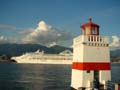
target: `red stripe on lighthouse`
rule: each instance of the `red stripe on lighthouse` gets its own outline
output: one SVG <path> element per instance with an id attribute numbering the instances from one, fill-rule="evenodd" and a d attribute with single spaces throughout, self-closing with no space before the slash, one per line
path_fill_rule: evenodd
<path id="1" fill-rule="evenodd" d="M 97 63 L 99 62 L 95 63 L 97 62 L 93 63 L 89 62 L 91 63 L 86 62 L 82 63 L 78 62 L 73 62 L 72 67 L 72 69 L 83 70 L 110 70 L 110 63 L 101 62 Z"/>

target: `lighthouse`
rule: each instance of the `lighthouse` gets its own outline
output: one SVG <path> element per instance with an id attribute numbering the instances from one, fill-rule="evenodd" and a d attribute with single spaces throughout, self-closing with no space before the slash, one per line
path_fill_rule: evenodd
<path id="1" fill-rule="evenodd" d="M 99 84 L 103 85 L 104 88 L 106 81 L 111 80 L 110 62 L 110 58 L 109 43 L 109 38 L 106 36 L 100 36 L 99 29 L 99 25 L 96 24 L 92 22 L 92 21 L 91 17 L 86 24 L 81 25 L 81 35 L 75 38 L 74 37 L 73 44 L 73 54 L 72 69 L 71 86 L 73 90 L 92 90 L 90 89 L 94 86 L 93 85 L 94 80 L 96 80 L 100 83 Z"/>

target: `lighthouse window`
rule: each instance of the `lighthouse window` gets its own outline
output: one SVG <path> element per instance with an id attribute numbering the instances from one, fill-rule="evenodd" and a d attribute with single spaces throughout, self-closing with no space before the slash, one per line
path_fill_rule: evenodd
<path id="1" fill-rule="evenodd" d="M 86 45 L 88 43 L 83 42 L 83 45 Z"/>
<path id="2" fill-rule="evenodd" d="M 109 45 L 110 44 L 106 44 L 107 48 Z"/>
<path id="3" fill-rule="evenodd" d="M 90 73 L 90 70 L 85 71 L 88 73 Z"/>
<path id="4" fill-rule="evenodd" d="M 97 46 L 100 46 L 98 42 Z"/>
<path id="5" fill-rule="evenodd" d="M 100 44 L 97 45 L 100 46 Z"/>
<path id="6" fill-rule="evenodd" d="M 100 38 L 100 43 L 102 40 L 102 38 Z"/>
<path id="7" fill-rule="evenodd" d="M 92 46 L 94 46 L 94 43 L 92 43 Z"/>
<path id="8" fill-rule="evenodd" d="M 97 43 L 95 43 L 95 46 L 97 46 Z"/>
<path id="9" fill-rule="evenodd" d="M 92 44 L 88 43 L 89 46 Z"/>
<path id="10" fill-rule="evenodd" d="M 106 44 L 103 45 L 106 46 Z"/>

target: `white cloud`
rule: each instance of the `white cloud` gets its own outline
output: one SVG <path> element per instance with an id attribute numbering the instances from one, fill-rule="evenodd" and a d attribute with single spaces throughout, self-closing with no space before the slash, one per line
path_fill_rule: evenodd
<path id="1" fill-rule="evenodd" d="M 57 43 L 55 42 L 51 42 L 53 43 L 49 44 L 49 48 L 50 47 L 57 45 Z"/>
<path id="2" fill-rule="evenodd" d="M 113 40 L 113 42 L 109 45 L 112 47 L 116 47 L 120 46 L 120 38 L 117 36 L 112 36 Z"/>
<path id="3" fill-rule="evenodd" d="M 25 36 L 26 37 L 21 40 L 25 43 L 32 43 L 46 45 L 50 45 L 57 44 L 61 41 L 71 40 L 70 39 L 72 38 L 72 34 L 69 32 L 61 31 L 55 28 L 50 25 L 46 24 L 44 21 L 40 21 L 37 28 L 32 32 L 29 34 Z"/>
<path id="4" fill-rule="evenodd" d="M 24 29 L 20 29 L 22 30 L 18 32 L 18 34 L 23 35 L 27 35 L 33 32 L 34 29 L 32 28 L 28 28 Z"/>
<path id="5" fill-rule="evenodd" d="M 16 43 L 17 40 L 14 38 L 9 38 L 2 36 L 0 36 L 0 44 L 9 43 Z"/>
<path id="6" fill-rule="evenodd" d="M 0 30 L 16 30 L 16 27 L 10 26 L 11 25 L 6 25 L 0 24 Z"/>
<path id="7" fill-rule="evenodd" d="M 40 21 L 37 28 L 36 27 L 36 31 L 49 31 L 52 27 L 53 26 L 47 25 L 44 21 Z"/>
<path id="8" fill-rule="evenodd" d="M 51 46 L 59 44 L 61 45 L 65 45 L 67 42 L 68 41 L 72 40 L 73 37 L 71 33 L 66 31 L 67 30 L 63 31 L 59 30 L 58 29 L 53 27 L 53 26 L 46 24 L 45 21 L 41 21 L 37 24 L 39 25 L 35 28 L 18 28 L 8 25 L 4 25 L 0 24 L 0 30 L 8 30 L 12 31 L 8 34 L 13 33 L 11 34 L 18 36 L 16 35 L 20 35 L 20 38 L 13 38 L 2 36 L 0 36 L 0 44 L 3 43 L 26 43 L 39 44 L 44 45 Z"/>
<path id="9" fill-rule="evenodd" d="M 0 24 L 0 31 L 3 31 L 4 33 L 4 30 L 11 31 L 10 33 L 14 33 L 19 35 L 19 34 L 23 36 L 31 33 L 34 29 L 32 28 L 20 28 L 8 25 L 2 24 Z"/>

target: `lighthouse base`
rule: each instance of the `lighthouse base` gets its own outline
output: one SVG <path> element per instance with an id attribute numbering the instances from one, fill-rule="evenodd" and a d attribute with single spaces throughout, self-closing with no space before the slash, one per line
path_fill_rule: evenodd
<path id="1" fill-rule="evenodd" d="M 76 89 L 72 87 L 71 88 L 70 90 L 93 90 L 95 89 L 91 88 L 80 87 L 77 89 Z M 98 90 L 105 90 L 103 85 L 101 86 L 100 86 Z"/>

